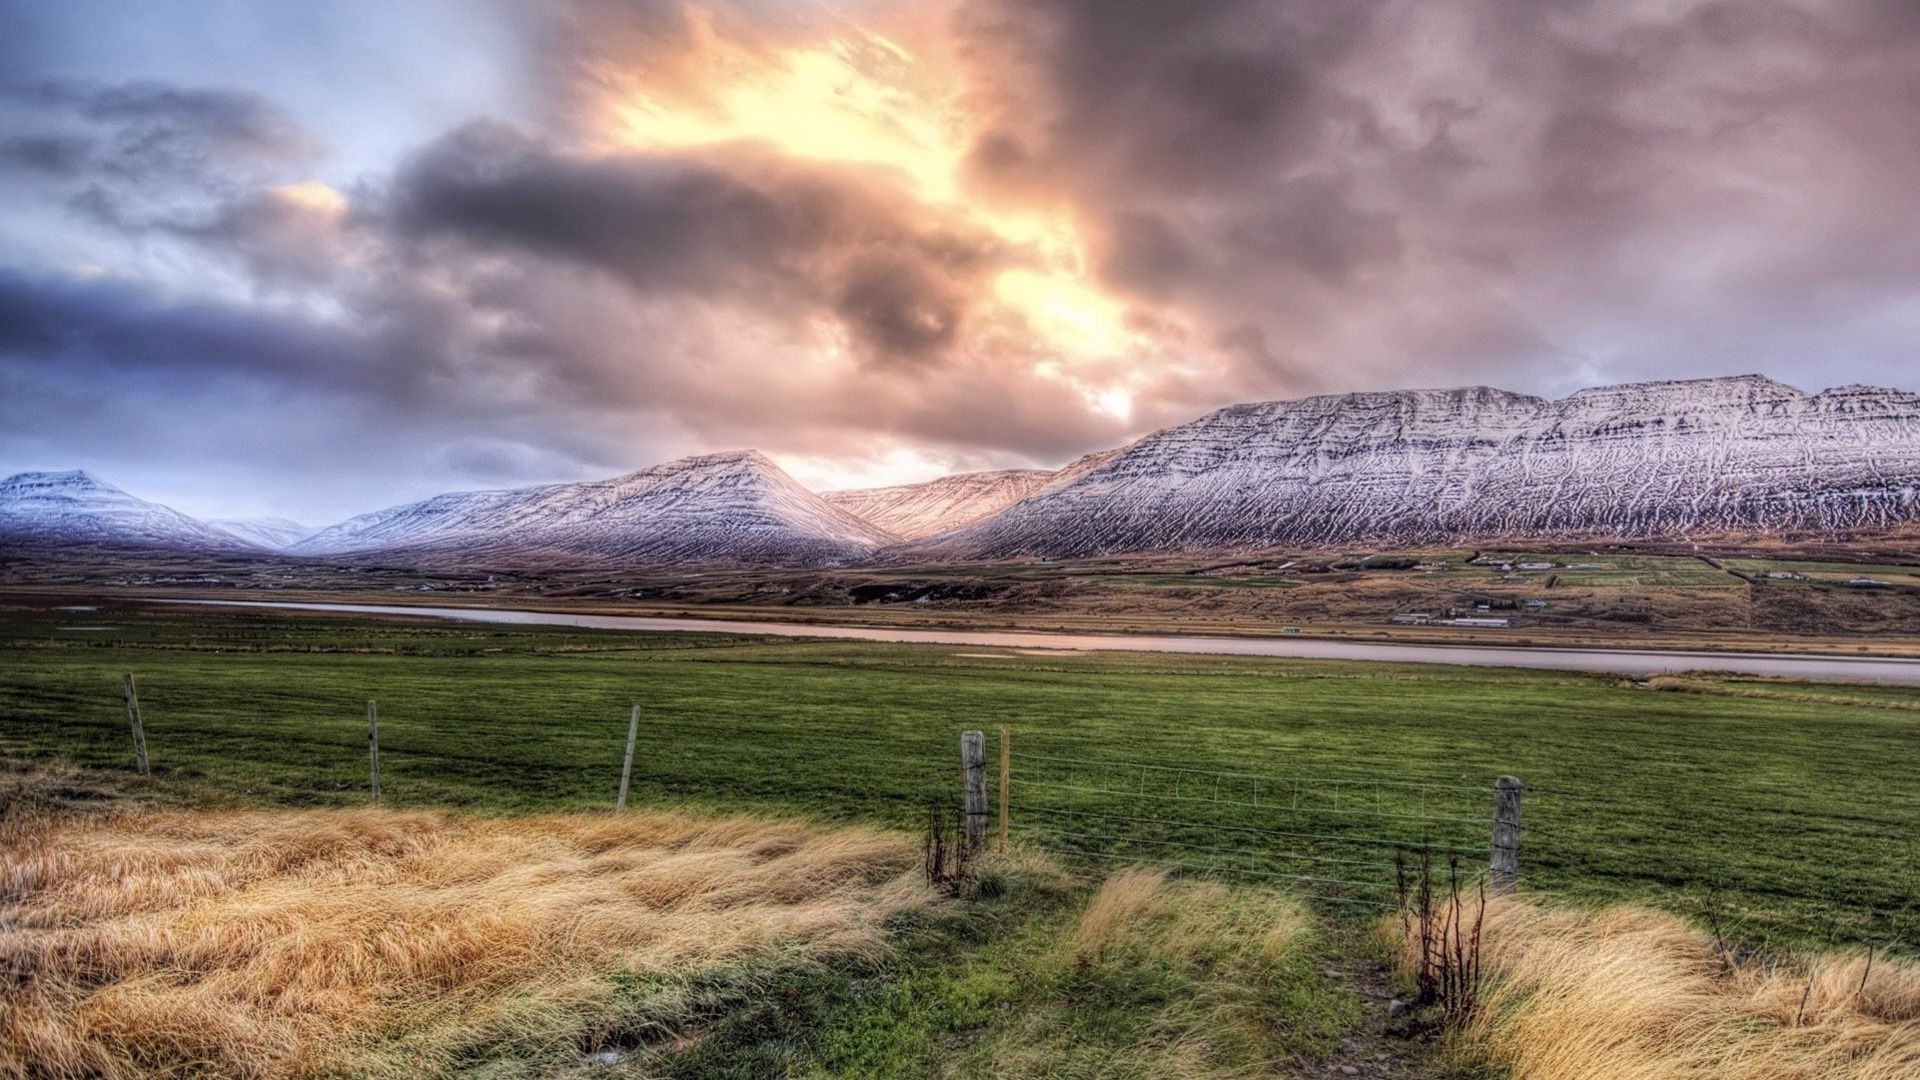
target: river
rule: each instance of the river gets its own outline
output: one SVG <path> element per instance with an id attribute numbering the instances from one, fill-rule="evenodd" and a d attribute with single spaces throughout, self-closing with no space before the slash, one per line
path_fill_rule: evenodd
<path id="1" fill-rule="evenodd" d="M 534 611 L 491 608 L 230 600 L 151 600 L 158 603 L 285 609 L 433 618 L 494 624 L 537 625 L 653 632 L 699 632 L 929 644 L 983 648 L 1063 650 L 1105 650 L 1508 667 L 1602 673 L 1639 677 L 1692 670 L 1706 670 L 1820 681 L 1855 681 L 1920 686 L 1920 659 L 1757 653 L 1365 642 L 1301 637 L 1241 637 L 1190 635 L 1109 634 L 899 628 Z"/>

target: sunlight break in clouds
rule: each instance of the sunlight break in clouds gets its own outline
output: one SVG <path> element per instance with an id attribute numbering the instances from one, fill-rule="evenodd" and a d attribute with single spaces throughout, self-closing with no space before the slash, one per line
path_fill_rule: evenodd
<path id="1" fill-rule="evenodd" d="M 968 156 L 981 134 L 979 121 L 967 111 L 964 73 L 945 59 L 946 43 L 936 40 L 918 53 L 872 30 L 850 25 L 829 25 L 830 35 L 796 43 L 743 42 L 731 39 L 708 9 L 690 10 L 687 54 L 671 69 L 681 82 L 651 80 L 645 71 L 601 70 L 608 91 L 597 103 L 596 146 L 602 151 L 678 151 L 744 141 L 764 143 L 793 158 L 895 170 L 913 196 L 991 234 L 1014 252 L 1017 263 L 995 273 L 987 290 L 973 298 L 975 319 L 1003 334 L 1016 331 L 1030 337 L 1031 373 L 1070 390 L 1091 408 L 1125 420 L 1139 379 L 1127 366 L 1110 362 L 1152 350 L 1150 335 L 1129 324 L 1127 303 L 1103 290 L 1090 272 L 1088 244 L 1065 207 L 998 207 L 967 192 Z M 845 342 L 825 326 L 819 348 L 822 356 L 845 358 Z"/>

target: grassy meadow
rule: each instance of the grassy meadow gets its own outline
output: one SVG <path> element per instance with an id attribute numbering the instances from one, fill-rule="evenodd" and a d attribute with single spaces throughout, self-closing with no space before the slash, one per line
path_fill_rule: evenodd
<path id="1" fill-rule="evenodd" d="M 20 781 L 0 784 L 5 967 L 18 975 L 0 996 L 0 1075 L 364 1075 L 1225 1077 L 1379 1072 L 1413 1077 L 1590 1076 L 1593 1061 L 1619 1062 L 1611 1076 L 1893 1077 L 1920 1064 L 1915 863 L 1920 692 L 1697 675 L 1647 680 L 1447 667 L 923 646 L 508 627 L 62 600 L 12 603 L 0 616 L 0 758 Z M 1488 915 L 1484 1008 L 1455 1030 L 1386 1007 L 1408 991 L 1403 917 L 1379 908 L 1384 860 L 1422 850 L 1484 866 L 1491 781 L 1506 772 L 1524 779 L 1523 896 Z M 930 803 L 957 803 L 957 732 L 985 728 L 992 774 L 999 726 L 1011 727 L 1011 852 L 986 856 L 954 899 L 928 887 L 917 866 Z M 155 776 L 135 777 L 120 685 L 135 672 Z M 642 707 L 630 816 L 610 817 L 631 705 Z M 380 717 L 383 807 L 368 804 L 365 709 L 374 698 Z"/>
<path id="2" fill-rule="evenodd" d="M 1909 793 L 1920 768 L 1920 692 L 1882 687 L 1822 686 L 1725 677 L 1665 677 L 1643 685 L 1600 676 L 1450 667 L 1127 654 L 1034 654 L 1012 650 L 525 628 L 89 603 L 96 611 L 17 605 L 0 626 L 0 750 L 117 770 L 132 765 L 120 677 L 136 672 L 155 774 L 227 799 L 278 806 L 356 806 L 366 802 L 365 704 L 378 701 L 383 795 L 388 806 L 516 813 L 607 808 L 614 799 L 630 705 L 642 708 L 632 796 L 637 805 L 796 813 L 822 820 L 921 828 L 930 802 L 955 800 L 958 731 L 984 728 L 993 765 L 997 727 L 1013 729 L 1013 836 L 1057 849 L 1309 879 L 1308 892 L 1339 900 L 1381 900 L 1394 850 L 1458 850 L 1468 872 L 1484 865 L 1492 780 L 1509 773 L 1526 782 L 1522 859 L 1528 885 L 1583 895 L 1647 899 L 1760 936 L 1859 942 L 1920 939 L 1915 870 L 1920 807 Z"/>

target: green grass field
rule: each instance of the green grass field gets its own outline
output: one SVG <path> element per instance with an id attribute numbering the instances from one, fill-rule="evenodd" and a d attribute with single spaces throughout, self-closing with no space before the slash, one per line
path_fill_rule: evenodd
<path id="1" fill-rule="evenodd" d="M 1920 567 L 1905 565 L 1837 563 L 1802 560 L 1728 559 L 1727 565 L 1764 580 L 1769 584 L 1786 586 L 1812 584 L 1840 585 L 1859 577 L 1869 577 L 1893 586 L 1920 587 Z M 1798 574 L 1798 578 L 1767 578 L 1771 573 Z"/>
<path id="2" fill-rule="evenodd" d="M 1734 588 L 1746 586 L 1740 579 L 1692 558 L 1676 556 L 1619 555 L 1551 555 L 1535 553 L 1487 553 L 1476 567 L 1461 567 L 1486 572 L 1487 564 L 1507 561 L 1514 564 L 1547 562 L 1555 564 L 1555 569 L 1526 571 L 1524 575 L 1542 580 L 1551 575 L 1556 576 L 1560 586 L 1587 588 Z"/>
<path id="3" fill-rule="evenodd" d="M 918 828 L 931 800 L 956 801 L 958 732 L 995 728 L 1013 728 L 1013 835 L 1023 843 L 1291 879 L 1310 894 L 1361 904 L 1381 898 L 1395 850 L 1459 848 L 1468 871 L 1484 865 L 1491 782 L 1508 772 L 1527 782 L 1523 860 L 1528 885 L 1586 895 L 1639 897 L 1720 919 L 1743 934 L 1814 940 L 1920 940 L 1915 838 L 1920 835 L 1920 692 L 1703 678 L 1662 693 L 1606 677 L 1490 669 L 1128 654 L 1018 654 L 1011 650 L 514 628 L 111 606 L 85 612 L 14 608 L 0 621 L 0 751 L 124 770 L 132 765 L 120 676 L 136 672 L 155 772 L 171 781 L 254 802 L 347 805 L 366 799 L 365 702 L 378 700 L 385 800 L 395 805 L 447 805 L 505 812 L 611 806 L 630 704 L 643 710 L 633 798 L 640 802 L 803 813 Z"/>

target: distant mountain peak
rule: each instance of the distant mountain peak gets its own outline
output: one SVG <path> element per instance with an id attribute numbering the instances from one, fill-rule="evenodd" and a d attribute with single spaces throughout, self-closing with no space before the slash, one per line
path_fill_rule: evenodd
<path id="1" fill-rule="evenodd" d="M 749 563 L 815 565 L 853 560 L 898 540 L 896 536 L 832 505 L 799 484 L 758 450 L 692 455 L 610 479 L 505 490 L 453 493 L 364 515 L 311 535 L 287 548 L 290 553 L 321 556 L 391 554 L 441 561 L 478 559 L 531 564 L 560 559 L 658 563 Z"/>
<path id="2" fill-rule="evenodd" d="M 50 488 L 92 488 L 121 493 L 119 488 L 102 480 L 87 470 L 81 469 L 63 470 L 23 471 L 6 478 L 0 485 L 9 488 L 26 485 L 32 485 Z"/>
<path id="3" fill-rule="evenodd" d="M 0 536 L 18 542 L 32 542 L 57 545 L 99 545 L 149 549 L 231 551 L 251 546 L 233 535 L 163 505 L 142 500 L 84 470 L 20 472 L 0 481 Z"/>

